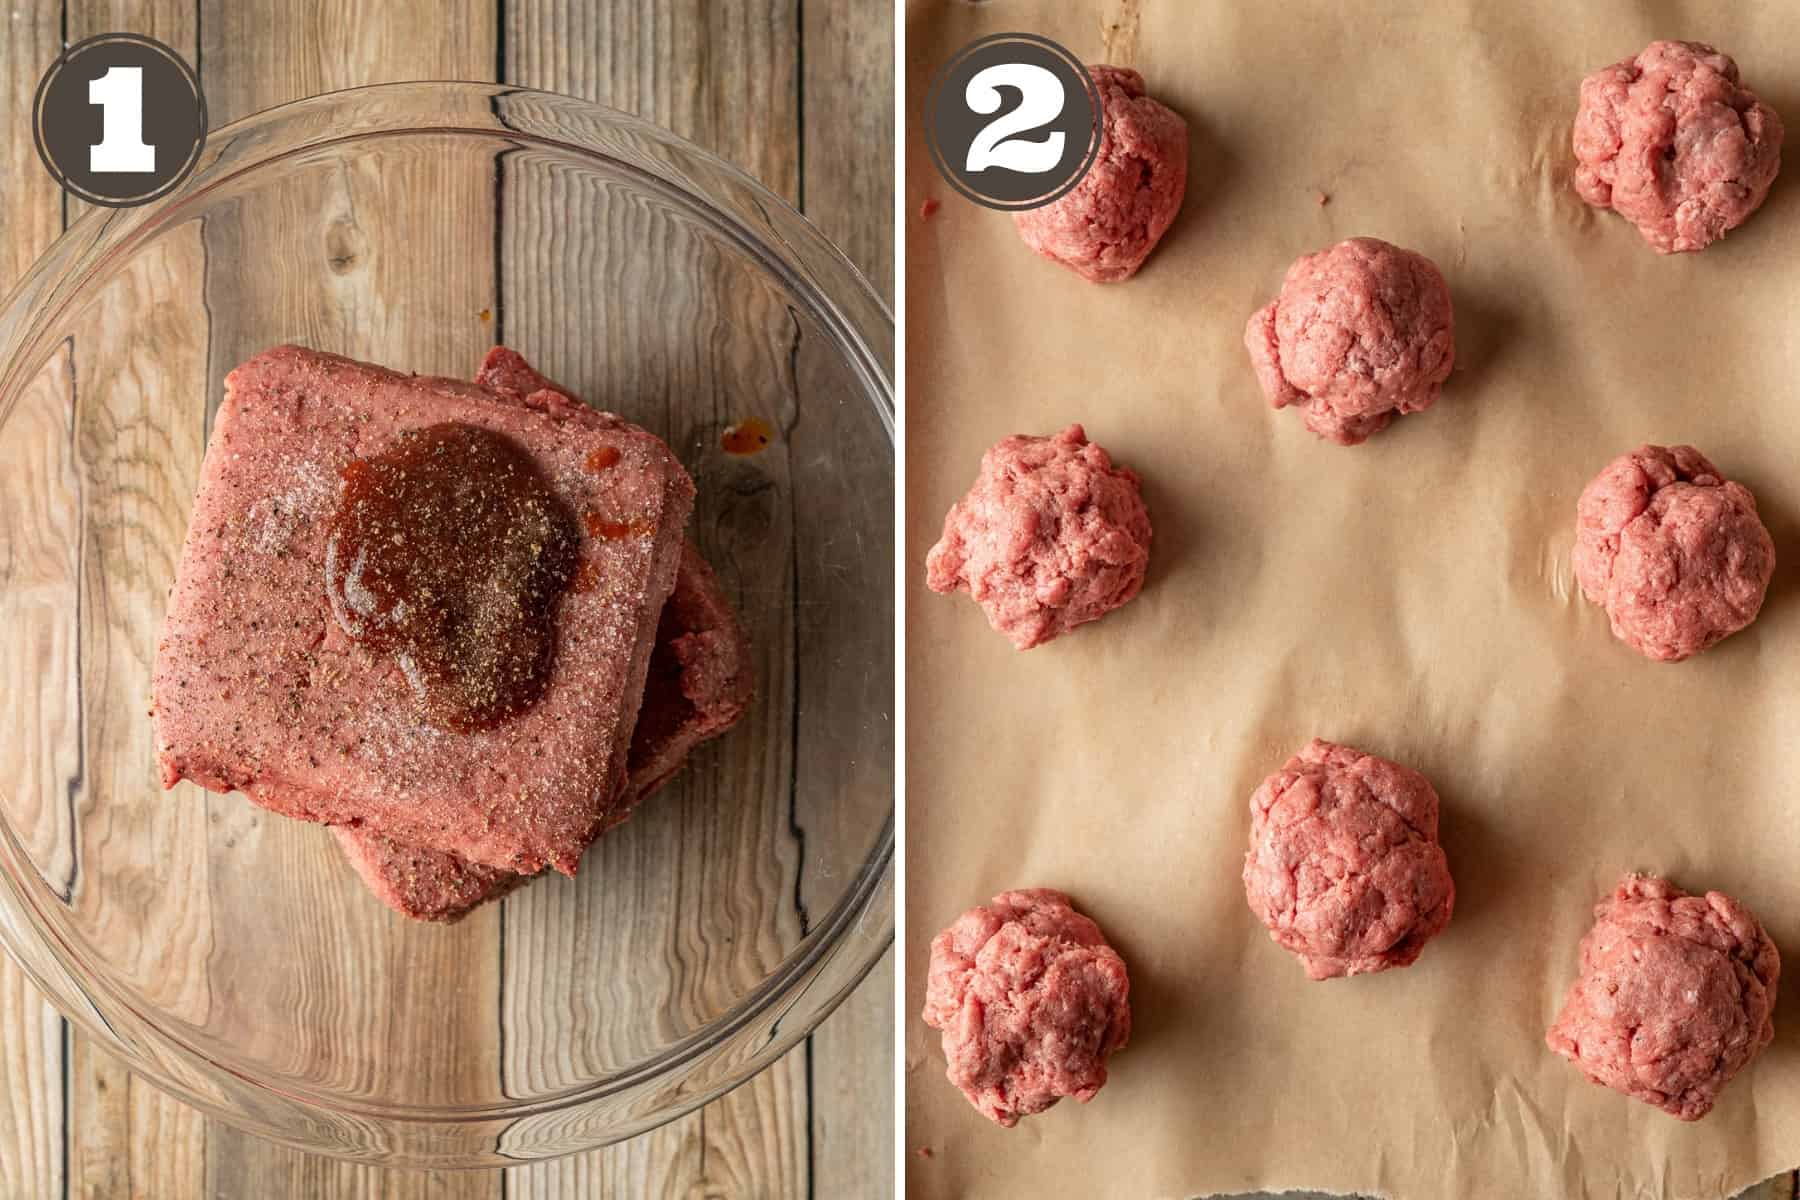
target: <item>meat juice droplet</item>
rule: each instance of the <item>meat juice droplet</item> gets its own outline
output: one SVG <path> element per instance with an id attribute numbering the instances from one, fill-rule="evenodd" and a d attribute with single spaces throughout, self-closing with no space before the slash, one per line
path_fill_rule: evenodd
<path id="1" fill-rule="evenodd" d="M 617 448 L 610 446 L 600 446 L 591 452 L 584 461 L 584 465 L 588 470 L 596 473 L 607 469 L 617 464 L 621 458 L 621 453 Z"/>
<path id="2" fill-rule="evenodd" d="M 591 536 L 605 540 L 618 540 L 633 536 L 642 536 L 654 532 L 654 524 L 642 518 L 622 521 L 605 517 L 598 512 L 590 511 L 584 515 L 583 521 L 586 529 Z"/>
<path id="3" fill-rule="evenodd" d="M 372 653 L 391 657 L 407 677 L 426 720 L 458 733 L 492 728 L 530 708 L 547 684 L 555 643 L 555 606 L 574 575 L 581 537 L 577 523 L 523 448 L 505 436 L 473 426 L 448 422 L 404 434 L 384 453 L 347 464 L 337 507 L 328 524 L 324 582 L 335 619 L 347 635 Z"/>
<path id="4" fill-rule="evenodd" d="M 762 418 L 753 416 L 745 419 L 727 428 L 721 436 L 721 447 L 727 453 L 737 455 L 747 455 L 756 453 L 767 447 L 773 439 L 774 433 L 773 427 Z"/>

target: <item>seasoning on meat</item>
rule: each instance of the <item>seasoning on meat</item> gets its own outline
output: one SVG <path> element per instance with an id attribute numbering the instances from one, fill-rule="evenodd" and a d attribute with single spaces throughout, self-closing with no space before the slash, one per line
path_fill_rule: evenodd
<path id="1" fill-rule="evenodd" d="M 1592 1081 L 1655 1106 L 1684 1121 L 1699 1120 L 1713 1108 L 1722 1089 L 1774 1039 L 1773 1019 L 1780 966 L 1778 950 L 1756 917 L 1733 898 L 1715 891 L 1692 897 L 1662 878 L 1631 873 L 1595 908 L 1596 924 L 1580 943 L 1580 973 L 1546 1039 L 1550 1048 L 1576 1065 Z"/>
<path id="2" fill-rule="evenodd" d="M 663 611 L 629 755 L 630 776 L 626 793 L 608 816 L 606 828 L 613 828 L 681 769 L 691 749 L 733 727 L 748 706 L 754 686 L 748 643 L 714 572 L 691 544 L 684 551 L 674 590 Z M 420 920 L 456 921 L 475 907 L 511 892 L 530 877 L 473 862 L 453 854 L 409 846 L 365 828 L 338 826 L 333 829 L 347 858 L 379 899 L 405 916 Z"/>
<path id="3" fill-rule="evenodd" d="M 1748 488 L 1725 479 L 1695 447 L 1645 445 L 1612 461 L 1586 486 L 1578 502 L 1573 568 L 1584 595 L 1607 612 L 1614 635 L 1652 660 L 1679 662 L 1749 625 L 1760 611 L 1775 565 L 1774 545 Z"/>
<path id="4" fill-rule="evenodd" d="M 1104 448 L 1089 441 L 1078 423 L 1051 437 L 1017 435 L 1004 439 L 984 454 L 977 482 L 947 513 L 941 538 L 927 556 L 928 585 L 938 593 L 966 590 L 983 609 L 992 627 L 1025 651 L 1124 605 L 1140 592 L 1147 568 L 1151 529 L 1136 473 L 1114 464 Z"/>
<path id="5" fill-rule="evenodd" d="M 1612 209 L 1633 223 L 1647 242 L 1661 254 L 1701 250 L 1744 222 L 1764 201 L 1779 170 L 1783 128 L 1779 115 L 1740 82 L 1738 64 L 1730 57 L 1703 43 L 1658 40 L 1636 55 L 1584 78 L 1573 133 L 1576 190 L 1589 205 Z"/>
<path id="6" fill-rule="evenodd" d="M 1302 257 L 1288 269 L 1278 298 L 1251 316 L 1243 338 L 1259 382 L 1272 407 L 1300 406 L 1307 429 L 1340 445 L 1359 445 L 1399 416 L 1420 411 L 1435 404 L 1454 364 L 1454 316 L 1449 289 L 1434 264 L 1425 257 L 1375 238 L 1350 239 L 1319 253 Z"/>
<path id="7" fill-rule="evenodd" d="M 1309 977 L 1318 980 L 1409 966 L 1451 919 L 1455 890 L 1438 836 L 1439 798 L 1429 781 L 1415 771 L 1385 759 L 1315 738 L 1280 770 L 1266 778 L 1251 797 L 1251 829 L 1243 876 L 1249 907 L 1270 931 L 1270 938 L 1299 957 Z"/>
<path id="8" fill-rule="evenodd" d="M 325 581 L 334 616 L 345 634 L 373 653 L 391 655 L 401 667 L 427 720 L 456 732 L 492 728 L 535 703 L 547 681 L 555 642 L 554 610 L 573 573 L 579 547 L 578 525 L 520 446 L 500 434 L 471 425 L 447 423 L 405 433 L 385 453 L 347 463 L 325 545 Z"/>
<path id="9" fill-rule="evenodd" d="M 1108 1057 L 1127 1043 L 1130 1032 L 1129 982 L 1125 964 L 1093 921 L 1075 910 L 1066 895 L 1050 889 L 1025 889 L 996 895 L 991 905 L 970 909 L 932 940 L 923 1020 L 941 1033 L 948 1078 L 984 1116 L 1008 1128 L 1024 1116 L 1043 1112 L 1066 1096 L 1089 1102 L 1106 1082 Z"/>
<path id="10" fill-rule="evenodd" d="M 1096 87 L 1101 139 L 1092 167 L 1071 190 L 1051 203 L 1016 213 L 1013 220 L 1022 239 L 1031 249 L 1094 282 L 1117 282 L 1134 275 L 1176 218 L 1185 194 L 1188 163 L 1187 125 L 1183 118 L 1147 95 L 1143 77 L 1135 70 L 1096 64 L 1088 69 Z"/>
<path id="11" fill-rule="evenodd" d="M 658 438 L 547 389 L 514 398 L 456 380 L 411 376 L 296 347 L 278 347 L 231 371 L 210 440 L 152 678 L 157 751 L 165 787 L 186 778 L 215 791 L 238 790 L 284 816 L 335 824 L 359 824 L 399 840 L 526 873 L 550 865 L 571 873 L 624 787 L 626 756 L 660 612 L 672 588 L 693 493 L 692 481 Z M 640 524 L 643 536 L 581 540 L 579 569 L 601 585 L 566 591 L 556 611 L 555 653 L 541 695 L 529 707 L 492 728 L 454 733 L 424 718 L 403 669 L 351 639 L 333 617 L 324 582 L 328 527 L 345 467 L 390 452 L 407 434 L 445 423 L 481 428 L 519 445 L 566 509 Z M 598 475 L 582 465 L 600 445 L 618 450 L 619 464 Z"/>

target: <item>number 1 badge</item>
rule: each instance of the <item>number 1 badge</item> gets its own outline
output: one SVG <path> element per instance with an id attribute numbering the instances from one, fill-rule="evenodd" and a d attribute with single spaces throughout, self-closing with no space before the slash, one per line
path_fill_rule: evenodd
<path id="1" fill-rule="evenodd" d="M 128 207 L 158 199 L 173 190 L 196 166 L 207 130 L 206 107 L 197 76 L 182 56 L 160 41 L 134 34 L 109 32 L 71 45 L 51 64 L 39 84 L 33 110 L 33 136 L 44 166 L 71 195 L 99 206 Z"/>

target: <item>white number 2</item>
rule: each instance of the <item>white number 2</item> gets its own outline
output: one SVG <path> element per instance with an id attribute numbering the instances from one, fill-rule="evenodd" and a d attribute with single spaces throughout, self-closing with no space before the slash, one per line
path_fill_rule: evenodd
<path id="1" fill-rule="evenodd" d="M 89 83 L 89 102 L 102 108 L 102 141 L 90 148 L 90 171 L 97 172 L 154 173 L 156 148 L 143 142 L 143 72 L 141 67 L 114 66 Z"/>
<path id="2" fill-rule="evenodd" d="M 969 146 L 965 166 L 971 174 L 996 166 L 1031 175 L 1053 171 L 1064 154 L 1064 135 L 1060 130 L 1038 139 L 1022 139 L 1013 136 L 1046 124 L 1060 116 L 1065 99 L 1063 85 L 1052 71 L 1027 63 L 1002 63 L 981 70 L 968 82 L 964 98 L 971 111 L 982 114 L 997 112 L 1002 102 L 1000 86 L 1016 88 L 1023 98 L 1018 106 L 984 127 Z"/>

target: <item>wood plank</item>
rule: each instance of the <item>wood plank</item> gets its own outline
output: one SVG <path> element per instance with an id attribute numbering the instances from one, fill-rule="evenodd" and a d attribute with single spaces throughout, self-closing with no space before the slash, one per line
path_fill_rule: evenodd
<path id="1" fill-rule="evenodd" d="M 451 930 L 418 926 L 386 911 L 362 891 L 324 830 L 278 819 L 233 796 L 204 799 L 213 821 L 212 898 L 221 926 L 211 971 L 237 995 L 230 1040 L 331 1085 L 420 1103 L 492 1098 L 497 1069 L 497 917 L 481 913 Z M 272 343 L 289 340 L 419 372 L 468 375 L 490 337 L 479 315 L 492 304 L 492 196 L 485 169 L 444 144 L 392 143 L 379 152 L 282 184 L 280 222 L 209 220 L 207 304 L 212 334 L 205 393 L 216 403 L 226 370 Z M 484 2 L 372 9 L 344 0 L 313 4 L 203 0 L 201 75 L 216 124 L 312 94 L 387 80 L 491 77 L 495 55 L 494 5 Z M 207 1194 L 238 1196 L 293 1194 L 493 1196 L 501 1189 L 497 1172 L 428 1177 L 331 1163 L 285 1149 L 215 1122 L 208 1124 Z M 335 1046 L 391 1045 L 391 1069 L 334 1054 Z M 420 982 L 436 987 L 437 1024 L 394 1019 L 429 1002 L 415 994 Z M 258 945 L 291 944 L 288 963 L 272 963 Z M 291 1021 L 258 1020 L 257 1010 L 293 1013 Z M 280 274 L 246 268 L 281 261 Z"/>
<path id="2" fill-rule="evenodd" d="M 894 25 L 890 0 L 840 0 L 805 6 L 804 141 L 803 211 L 869 278 L 878 292 L 891 303 L 894 274 L 894 174 L 893 145 L 894 101 Z"/>
<path id="3" fill-rule="evenodd" d="M 190 1195 L 199 1188 L 206 1141 L 199 1115 L 134 1076 L 76 1030 L 68 1040 L 69 1191 L 75 1195 Z M 155 488 L 136 494 L 148 498 L 149 529 L 139 529 L 120 513 L 104 514 L 94 548 L 99 569 L 125 561 L 161 536 L 181 536 L 180 526 L 169 527 L 169 513 L 184 511 L 198 461 L 193 440 L 181 446 L 155 446 L 155 427 L 146 421 L 146 386 L 168 385 L 167 362 L 153 352 L 132 355 L 142 372 L 119 397 L 120 405 L 69 406 L 94 418 L 82 444 L 97 486 L 143 482 L 130 476 L 160 451 L 177 476 L 157 479 Z M 171 563 L 161 560 L 113 610 L 113 635 L 101 640 L 121 690 L 112 721 L 99 722 L 93 738 L 114 739 L 124 747 L 142 741 L 130 761 L 145 761 L 149 736 L 140 719 L 142 696 L 148 696 L 148 663 L 133 657 L 130 621 L 159 621 Z M 111 31 L 141 32 L 166 43 L 192 61 L 198 45 L 193 4 L 179 0 L 70 0 L 62 13 L 70 43 Z M 193 840 L 182 840 L 181 814 L 142 794 L 154 781 L 117 776 L 99 782 L 90 815 L 99 825 L 94 835 L 117 851 L 152 846 L 193 846 Z M 160 270 L 128 282 L 153 297 L 159 283 L 173 296 L 183 273 L 198 270 L 198 245 L 189 245 L 161 258 Z M 149 828 L 136 821 L 113 831 L 105 808 L 120 795 L 113 788 L 139 795 Z M 185 325 L 171 330 L 171 359 L 190 343 L 194 330 Z M 67 200 L 64 217 L 71 224 L 93 208 L 82 201 Z M 114 905 L 127 919 L 114 927 L 118 937 L 134 936 L 127 905 Z M 76 387 L 93 351 L 76 348 Z M 175 991 L 185 984 L 172 960 L 164 982 Z M 200 866 L 171 855 L 170 864 L 192 871 Z M 165 909 L 164 916 L 180 921 L 180 909 Z M 188 1009 L 203 998 L 189 989 Z M 198 971 L 185 983 L 203 984 Z M 91 903 L 107 903 L 97 890 Z"/>
<path id="4" fill-rule="evenodd" d="M 63 1118 L 63 1021 L 7 955 L 0 954 L 0 1115 L 0 1195 L 59 1195 L 65 1180 L 66 1129 Z M 40 165 L 30 136 L 28 116 L 39 76 L 60 49 L 60 13 L 48 6 L 31 6 L 14 16 L 0 48 L 0 109 L 15 116 L 0 139 L 0 177 L 8 180 L 7 203 L 0 207 L 0 289 L 10 289 L 60 231 L 60 191 Z M 48 471 L 65 471 L 68 465 L 46 463 L 38 470 L 25 470 L 10 452 L 0 473 L 0 513 L 9 514 L 8 553 L 0 559 L 0 574 L 11 588 L 21 567 L 22 543 L 10 533 L 11 516 L 33 511 L 27 504 Z M 20 679 L 25 666 L 9 661 L 13 651 L 0 649 L 0 681 Z M 36 704 L 16 705 L 30 710 L 36 736 L 42 736 Z M 58 428 L 66 418 L 43 412 L 40 417 Z M 8 696 L 29 697 L 33 693 L 6 686 Z M 67 535 L 51 537 L 50 546 L 67 545 Z M 36 434 L 24 434 L 22 444 L 38 443 Z M 13 614 L 0 613 L 10 627 L 17 628 Z M 26 799 L 20 786 L 14 799 Z M 66 564 L 52 572 L 67 573 Z"/>
<path id="5" fill-rule="evenodd" d="M 580 879 L 536 884 L 507 900 L 507 1006 L 523 1033 L 548 999 L 574 993 L 591 1012 L 664 1012 L 664 1036 L 711 1016 L 774 965 L 802 933 L 792 898 L 800 848 L 786 821 L 791 779 L 791 529 L 785 522 L 790 486 L 785 446 L 746 460 L 729 460 L 717 450 L 722 428 L 746 414 L 785 420 L 788 345 L 784 336 L 753 345 L 693 336 L 695 329 L 782 329 L 770 297 L 701 283 L 731 268 L 716 255 L 677 249 L 667 214 L 607 196 L 600 182 L 557 176 L 523 152 L 508 158 L 501 251 L 504 338 L 569 386 L 664 435 L 696 476 L 700 497 L 691 531 L 737 601 L 757 656 L 759 699 L 743 726 L 698 756 L 693 766 L 625 827 L 592 849 Z M 796 7 L 784 0 L 719 5 L 690 0 L 661 5 L 522 0 L 507 4 L 507 81 L 578 95 L 640 114 L 728 157 L 792 199 L 799 189 Z M 509 1195 L 607 1195 L 799 1196 L 808 1194 L 808 1084 L 804 1054 L 797 1053 L 701 1113 L 616 1148 L 509 1173 Z M 643 1020 L 597 1021 L 566 1063 L 531 1061 L 521 1053 L 542 1038 L 509 1038 L 509 1082 L 544 1087 L 562 1072 L 632 1053 L 619 1030 L 649 1028 Z M 576 947 L 562 945 L 571 911 L 609 931 Z M 568 222 L 577 204 L 596 220 Z"/>
<path id="6" fill-rule="evenodd" d="M 9 116 L 0 145 L 0 170 L 7 181 L 7 203 L 0 207 L 0 290 L 10 290 L 60 232 L 61 191 L 43 168 L 35 149 L 29 123 L 36 87 L 43 72 L 60 50 L 60 15 L 54 5 L 27 6 L 11 22 L 0 42 L 0 105 Z"/>
<path id="7" fill-rule="evenodd" d="M 490 1200 L 501 1195 L 499 1171 L 469 1172 L 395 1170 L 325 1158 L 250 1138 L 221 1122 L 207 1122 L 209 1152 L 205 1192 L 141 1193 L 146 1195 L 236 1197 L 314 1197 L 332 1200 Z M 243 1190 L 247 1182 L 260 1190 Z"/>
<path id="8" fill-rule="evenodd" d="M 175 1100 L 126 1070 L 113 1056 L 97 1048 L 93 1040 L 84 1036 L 74 1039 L 71 1049 L 71 1075 L 74 1152 L 71 1163 L 71 1195 L 98 1200 L 119 1196 L 196 1196 L 202 1192 L 207 1144 L 204 1120 L 196 1111 Z"/>
<path id="9" fill-rule="evenodd" d="M 57 865 L 53 871 L 90 929 L 125 946 L 157 945 L 185 923 L 181 906 L 164 906 L 151 915 L 139 902 L 105 911 L 105 896 L 81 889 L 74 852 L 74 822 L 80 822 L 84 845 L 102 853 L 108 834 L 119 838 L 113 845 L 158 843 L 155 831 L 126 828 L 135 822 L 96 816 L 112 808 L 115 786 L 133 784 L 110 769 L 135 741 L 145 689 L 137 641 L 129 632 L 151 598 L 143 576 L 120 570 L 145 543 L 127 520 L 97 504 L 80 542 L 87 587 L 77 578 L 75 592 L 99 599 L 80 606 L 83 649 L 73 657 L 77 672 L 45 672 L 36 680 L 38 704 L 55 704 L 55 696 L 67 697 L 77 722 L 54 740 L 81 751 L 59 810 Z M 44 1081 L 39 1110 L 62 1121 L 65 1108 L 72 1128 L 58 1129 L 60 1186 L 85 1192 L 90 1162 L 84 1137 L 90 1059 L 84 1038 L 66 1035 L 57 1022 L 57 1078 Z M 145 426 L 87 425 L 74 401 L 86 348 L 78 340 L 55 371 L 57 420 L 74 426 L 58 442 L 80 461 L 67 463 L 93 496 L 114 479 L 111 434 L 123 431 L 133 455 L 145 449 L 134 437 Z M 100 29 L 129 28 L 150 32 L 191 53 L 192 37 L 174 4 L 115 4 L 102 7 L 78 2 L 56 16 L 58 42 L 64 29 L 73 40 Z M 42 11 L 42 23 L 22 31 L 20 61 L 8 62 L 6 76 L 20 112 L 29 112 L 25 75 L 34 80 L 56 50 L 48 29 L 51 13 Z M 7 176 L 18 184 L 16 214 L 61 218 L 63 206 L 53 184 L 35 164 Z M 182 1180 L 183 1123 L 193 1115 L 145 1089 L 136 1109 L 165 1133 L 174 1132 L 176 1166 L 154 1177 L 164 1181 Z M 180 970 L 138 960 L 148 971 L 148 990 L 182 1008 Z M 154 509 L 154 483 L 139 472 L 110 498 L 131 509 L 144 497 Z M 167 275 L 163 264 L 148 260 L 119 286 L 130 289 Z M 75 492 L 36 478 L 50 504 L 72 511 Z M 8 237 L 8 274 L 20 268 L 21 240 Z M 115 1062 L 94 1062 L 94 1070 L 112 1073 L 124 1095 L 124 1080 Z M 81 688 L 100 699 L 82 711 Z M 179 356 L 180 330 L 171 339 L 170 353 Z M 172 242 L 167 251 L 178 261 L 184 250 Z M 96 593 L 92 584 L 103 577 L 111 585 Z M 69 205 L 69 217 L 78 217 L 85 206 Z M 24 13 L 14 13 L 12 29 L 19 30 Z M 48 239 L 39 234 L 33 253 Z"/>
<path id="10" fill-rule="evenodd" d="M 492 0 L 447 0 L 443 2 L 369 6 L 361 0 L 313 0 L 299 5 L 267 0 L 200 0 L 202 84 L 215 127 L 273 106 L 334 90 L 398 81 L 429 79 L 493 79 L 496 56 L 496 12 Z"/>
<path id="11" fill-rule="evenodd" d="M 893 191 L 894 57 L 892 7 L 886 0 L 844 0 L 805 6 L 803 100 L 803 211 L 857 264 L 891 305 L 894 266 Z M 811 1038 L 814 1193 L 819 1196 L 892 1195 L 891 1166 L 894 1141 L 894 956 L 891 949 L 869 978 Z M 860 844 L 881 802 L 877 786 L 864 783 L 865 803 L 839 808 L 840 788 L 802 788 L 795 818 L 806 833 L 808 847 L 830 860 L 851 860 L 867 850 Z M 801 662 L 801 690 L 818 676 L 832 677 L 831 664 Z M 834 511 L 823 505 L 801 505 L 801 511 Z M 891 596 L 892 574 L 883 575 Z"/>
<path id="12" fill-rule="evenodd" d="M 0 1079 L 4 1079 L 5 1091 L 0 1093 L 0 1196 L 54 1196 L 62 1193 L 66 1173 L 61 1071 L 64 1021 L 27 980 L 9 957 L 0 962 Z"/>
<path id="13" fill-rule="evenodd" d="M 64 404 L 71 413 L 85 505 L 81 545 L 79 669 L 74 697 L 81 711 L 82 771 L 67 795 L 79 836 L 70 879 L 71 908 L 82 933 L 147 1003 L 196 1026 L 207 1023 L 211 998 L 206 968 L 214 931 L 206 901 L 205 811 L 201 806 L 168 802 L 146 764 L 154 760 L 152 729 L 145 718 L 154 646 L 204 448 L 199 424 L 170 423 L 170 395 L 197 394 L 205 367 L 205 328 L 191 319 L 188 305 L 205 273 L 197 224 L 159 238 L 69 320 L 72 362 Z M 197 1115 L 128 1079 L 122 1068 L 81 1038 L 71 1059 L 71 1175 L 83 1194 L 107 1195 L 121 1171 L 130 1190 L 198 1183 L 202 1148 Z"/>

